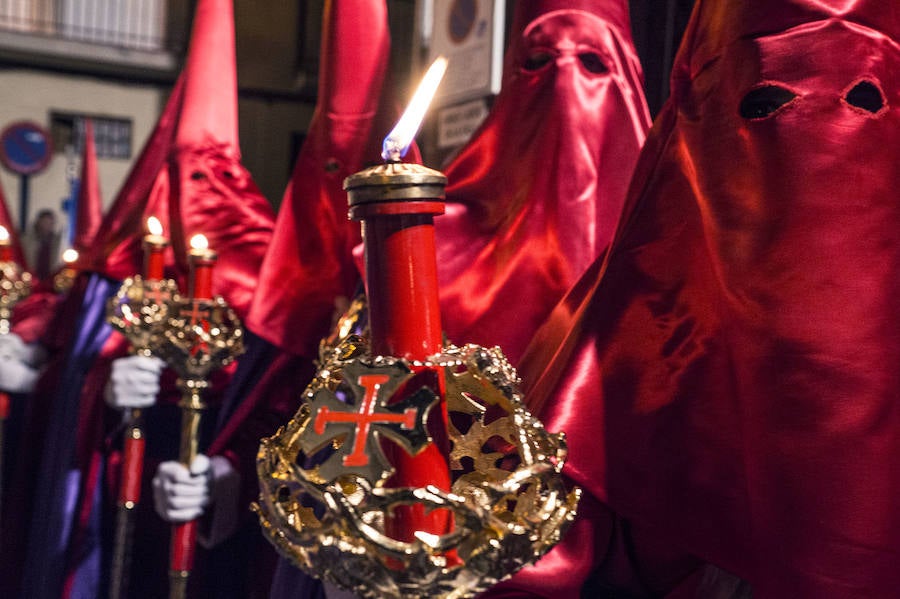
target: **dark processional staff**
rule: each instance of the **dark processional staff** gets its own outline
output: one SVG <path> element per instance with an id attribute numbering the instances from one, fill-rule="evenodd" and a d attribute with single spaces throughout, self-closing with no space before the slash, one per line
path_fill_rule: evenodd
<path id="1" fill-rule="evenodd" d="M 566 454 L 563 434 L 551 434 L 524 408 L 515 371 L 498 348 L 443 345 L 438 302 L 433 217 L 442 213 L 446 177 L 437 171 L 400 161 L 414 136 L 443 72 L 444 62 L 439 60 L 427 73 L 408 110 L 385 141 L 384 163 L 352 175 L 345 181 L 352 219 L 362 221 L 369 328 L 322 345 L 318 372 L 304 393 L 305 402 L 290 422 L 261 444 L 258 460 L 261 494 L 257 508 L 265 534 L 281 553 L 304 571 L 365 597 L 471 597 L 539 558 L 558 541 L 575 514 L 579 491 L 566 489 L 560 477 Z"/>

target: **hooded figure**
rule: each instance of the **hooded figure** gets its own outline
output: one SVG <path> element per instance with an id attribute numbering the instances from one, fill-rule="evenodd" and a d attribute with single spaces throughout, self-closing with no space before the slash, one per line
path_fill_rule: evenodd
<path id="1" fill-rule="evenodd" d="M 899 179 L 890 149 L 900 134 L 897 71 L 900 66 L 900 5 L 875 1 L 755 0 L 701 0 L 696 6 L 672 76 L 673 95 L 660 115 L 640 162 L 622 223 L 608 257 L 598 262 L 561 305 L 524 357 L 520 373 L 531 384 L 529 399 L 550 430 L 566 430 L 570 452 L 565 472 L 588 492 L 634 522 L 650 526 L 691 553 L 751 582 L 757 597 L 891 597 L 900 584 L 900 512 L 896 509 L 900 475 L 900 373 L 900 326 L 894 317 L 900 259 L 900 206 L 895 197 Z"/>
<path id="2" fill-rule="evenodd" d="M 317 358 L 319 341 L 331 328 L 337 301 L 347 302 L 361 278 L 351 252 L 360 240 L 360 227 L 347 217 L 347 197 L 341 186 L 345 177 L 363 168 L 366 159 L 377 160 L 380 143 L 373 140 L 381 131 L 373 131 L 389 54 L 389 38 L 386 6 L 383 0 L 333 0 L 325 6 L 320 72 L 319 100 L 280 209 L 271 244 L 261 268 L 258 289 L 245 325 L 259 339 L 258 348 L 267 347 L 266 354 L 279 354 L 278 364 L 261 363 L 254 376 L 268 370 L 267 377 L 281 370 L 293 380 L 299 371 L 312 375 L 311 362 Z M 281 385 L 262 385 L 253 392 L 253 399 L 241 396 L 238 389 L 229 390 L 240 406 L 213 446 L 223 448 L 240 429 L 243 418 L 264 403 L 268 411 L 276 408 L 275 396 L 285 392 Z M 268 429 L 258 432 L 268 435 L 293 414 L 307 380 L 293 384 Z M 254 434 L 249 455 L 243 456 L 250 468 L 246 475 L 256 496 L 255 456 L 260 436 Z M 241 391 L 250 392 L 255 382 Z"/>
<path id="3" fill-rule="evenodd" d="M 607 247 L 620 215 L 630 177 L 650 121 L 642 90 L 642 72 L 631 38 L 628 5 L 624 0 L 534 0 L 517 4 L 501 90 L 486 121 L 445 171 L 448 179 L 446 214 L 435 219 L 443 323 L 451 342 L 501 346 L 514 365 L 551 309 L 596 257 Z"/>
<path id="4" fill-rule="evenodd" d="M 46 359 L 46 352 L 39 342 L 54 319 L 56 310 L 65 298 L 64 290 L 57 290 L 54 277 L 47 281 L 32 281 L 33 286 L 30 294 L 14 307 L 11 334 L 0 336 L 0 388 L 27 394 L 32 390 L 37 380 L 40 367 Z M 89 119 L 86 123 L 80 190 L 78 198 L 74 248 L 82 255 L 91 247 L 102 217 L 102 201 L 100 193 L 92 125 Z M 21 430 L 24 407 L 21 402 L 16 402 L 13 427 L 4 435 L 4 444 L 10 447 L 17 447 L 21 440 L 15 435 Z M 13 235 L 13 256 L 19 266 L 25 268 L 17 238 Z M 8 214 L 4 204 L 0 209 L 0 224 L 14 235 L 8 220 Z M 63 268 L 72 268 L 68 263 Z"/>
<path id="5" fill-rule="evenodd" d="M 127 354 L 125 337 L 113 335 L 105 320 L 106 299 L 118 288 L 118 280 L 142 271 L 141 241 L 147 216 L 158 216 L 172 240 L 174 251 L 167 254 L 167 272 L 186 290 L 185 238 L 202 231 L 219 255 L 213 287 L 243 318 L 246 314 L 259 266 L 274 224 L 274 214 L 242 166 L 237 141 L 237 99 L 232 6 L 230 0 L 201 0 L 198 4 L 186 67 L 156 128 L 99 231 L 97 244 L 86 260 L 95 273 L 82 278 L 64 309 L 60 329 L 74 330 L 62 344 L 57 367 L 49 368 L 41 381 L 51 413 L 46 429 L 47 446 L 41 458 L 39 490 L 35 503 L 24 584 L 35 597 L 94 596 L 104 593 L 108 536 L 118 486 L 120 415 L 104 406 L 104 388 L 119 364 L 134 375 L 142 371 L 159 389 L 160 362 L 136 364 L 114 359 Z M 169 528 L 156 517 L 148 500 L 138 505 L 134 545 L 137 558 L 133 562 L 131 597 L 165 595 Z M 159 407 L 147 412 L 145 425 L 148 440 L 146 472 L 155 466 L 154 462 L 177 455 L 178 417 L 173 377 L 164 377 Z M 213 378 L 213 386 L 221 388 L 229 373 L 221 372 Z M 220 397 L 212 392 L 206 398 L 214 409 Z"/>
<path id="6" fill-rule="evenodd" d="M 383 0 L 333 0 L 325 5 L 318 102 L 281 206 L 270 247 L 261 268 L 258 286 L 247 320 L 247 353 L 242 357 L 219 419 L 219 430 L 208 451 L 212 461 L 225 457 L 241 480 L 239 498 L 221 497 L 214 485 L 200 480 L 200 493 L 210 495 L 209 505 L 200 505 L 193 497 L 157 494 L 157 508 L 164 513 L 178 513 L 189 502 L 214 523 L 210 540 L 225 545 L 258 540 L 265 545 L 254 550 L 257 564 L 274 557 L 274 550 L 260 537 L 258 519 L 246 507 L 260 492 L 254 463 L 261 437 L 271 435 L 298 407 L 303 389 L 311 377 L 320 339 L 330 330 L 336 309 L 351 297 L 361 277 L 351 251 L 360 242 L 360 226 L 347 218 L 347 197 L 341 186 L 345 177 L 363 168 L 368 160 L 378 160 L 382 137 L 393 123 L 379 123 L 387 113 L 394 114 L 393 106 L 379 112 L 390 101 L 380 101 L 389 53 L 388 10 Z M 284 575 L 301 577 L 292 588 L 305 597 L 308 590 L 319 592 L 320 585 L 285 564 Z M 252 592 L 267 593 L 271 581 L 261 567 Z"/>

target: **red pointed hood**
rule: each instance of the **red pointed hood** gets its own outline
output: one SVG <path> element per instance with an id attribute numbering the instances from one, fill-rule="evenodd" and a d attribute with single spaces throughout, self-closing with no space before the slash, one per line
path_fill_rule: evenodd
<path id="1" fill-rule="evenodd" d="M 180 76 L 176 83 L 155 127 L 140 153 L 112 205 L 101 222 L 90 256 L 91 269 L 120 280 L 140 272 L 143 262 L 142 238 L 146 231 L 146 220 L 150 215 L 161 219 L 168 235 L 168 172 L 164 165 L 174 145 L 174 136 L 184 89 L 184 77 Z"/>
<path id="2" fill-rule="evenodd" d="M 85 124 L 84 145 L 82 160 L 82 168 L 77 206 L 74 246 L 80 255 L 93 245 L 94 240 L 102 219 L 102 205 L 93 130 L 93 124 L 91 120 L 87 120 Z"/>
<path id="3" fill-rule="evenodd" d="M 0 188 L 0 226 L 5 227 L 9 235 L 12 246 L 14 259 L 22 268 L 27 270 L 28 266 L 25 261 L 24 254 L 16 227 L 8 210 L 5 197 L 2 188 Z"/>
<path id="4" fill-rule="evenodd" d="M 339 0 L 327 4 L 321 55 L 319 99 L 308 134 L 295 166 L 292 178 L 282 202 L 275 234 L 261 271 L 259 288 L 248 322 L 251 329 L 271 342 L 291 352 L 315 357 L 319 339 L 326 334 L 334 311 L 335 298 L 351 296 L 359 276 L 351 255 L 352 248 L 360 241 L 359 224 L 348 221 L 346 193 L 342 189 L 343 178 L 363 168 L 364 159 L 377 160 L 380 143 L 370 141 L 389 55 L 389 37 L 386 6 L 383 0 Z"/>
<path id="5" fill-rule="evenodd" d="M 203 233 L 219 256 L 214 283 L 214 292 L 224 296 L 243 318 L 249 308 L 262 258 L 270 239 L 274 221 L 273 211 L 239 160 L 240 153 L 237 144 L 237 120 L 233 14 L 230 0 L 199 0 L 194 21 L 194 30 L 185 69 L 154 132 L 121 195 L 119 208 L 115 204 L 108 217 L 104 240 L 115 248 L 105 262 L 105 272 L 119 279 L 141 271 L 142 255 L 141 244 L 147 216 L 159 218 L 172 242 L 170 273 L 185 287 L 188 268 L 186 259 L 187 241 L 192 234 Z"/>
<path id="6" fill-rule="evenodd" d="M 895 316 L 900 243 L 896 141 L 900 136 L 897 77 L 900 66 L 900 5 L 873 1 L 699 0 L 675 64 L 672 96 L 658 119 L 639 164 L 623 222 L 608 260 L 599 264 L 554 314 L 559 318 L 534 341 L 519 373 L 532 384 L 529 396 L 550 430 L 567 430 L 570 451 L 567 472 L 593 494 L 633 521 L 654 527 L 688 551 L 749 581 L 759 597 L 889 597 L 900 584 L 900 514 L 895 507 L 900 475 L 895 456 L 900 455 L 900 376 L 900 323 Z"/>
<path id="7" fill-rule="evenodd" d="M 243 319 L 247 315 L 256 288 L 258 275 L 263 257 L 271 239 L 275 216 L 270 204 L 263 196 L 240 161 L 237 132 L 237 90 L 234 39 L 233 9 L 231 0 L 198 0 L 192 37 L 184 73 L 185 81 L 184 98 L 176 135 L 176 146 L 169 158 L 169 223 L 177 271 L 183 276 L 188 272 L 187 255 L 189 238 L 198 233 L 204 234 L 219 257 L 213 284 L 214 293 L 222 295 Z"/>
<path id="8" fill-rule="evenodd" d="M 237 96 L 237 86 L 233 0 L 198 0 L 196 7 L 190 44 L 184 69 L 185 84 L 184 97 L 176 138 L 177 146 L 195 146 L 204 144 L 212 140 L 217 144 L 226 146 L 239 155 Z"/>
<path id="9" fill-rule="evenodd" d="M 451 341 L 501 345 L 514 364 L 549 311 L 584 270 L 606 247 L 617 224 L 632 169 L 650 121 L 642 90 L 642 71 L 630 36 L 627 1 L 621 0 L 542 0 L 516 3 L 515 25 L 506 58 L 503 86 L 486 121 L 448 167 L 447 214 L 436 219 L 444 324 Z M 516 326 L 509 326 L 504 317 L 511 305 L 516 305 Z"/>

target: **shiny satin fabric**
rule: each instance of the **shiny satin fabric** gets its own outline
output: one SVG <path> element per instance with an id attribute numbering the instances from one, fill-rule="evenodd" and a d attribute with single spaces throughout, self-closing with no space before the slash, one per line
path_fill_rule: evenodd
<path id="1" fill-rule="evenodd" d="M 155 127 L 131 169 L 117 196 L 101 223 L 89 260 L 90 269 L 120 280 L 141 272 L 143 261 L 142 238 L 146 232 L 146 221 L 149 216 L 155 216 L 162 221 L 168 231 L 167 217 L 168 175 L 166 162 L 172 147 L 184 92 L 184 75 L 177 80 Z M 172 263 L 171 252 L 168 261 Z"/>
<path id="2" fill-rule="evenodd" d="M 389 54 L 388 14 L 384 0 L 334 0 L 325 5 L 318 104 L 280 208 L 272 240 L 260 271 L 258 288 L 245 323 L 248 329 L 247 352 L 241 359 L 228 392 L 217 432 L 208 453 L 225 456 L 241 475 L 240 508 L 243 528 L 251 530 L 262 546 L 254 549 L 255 570 L 263 571 L 268 562 L 275 563 L 276 553 L 259 533 L 258 519 L 246 508 L 260 493 L 254 465 L 260 437 L 270 435 L 293 415 L 300 402 L 303 389 L 312 376 L 319 342 L 331 327 L 337 301 L 350 297 L 361 278 L 351 251 L 360 240 L 359 224 L 348 221 L 346 192 L 342 189 L 343 178 L 361 169 L 367 160 L 378 160 L 382 138 L 393 123 L 380 121 L 396 115 L 391 102 L 381 97 Z"/>
<path id="3" fill-rule="evenodd" d="M 344 178 L 362 168 L 365 160 L 377 160 L 381 138 L 390 130 L 373 128 L 382 91 L 390 45 L 386 6 L 383 0 L 335 0 L 327 8 L 320 71 L 319 102 L 281 205 L 272 242 L 260 273 L 259 289 L 247 320 L 248 327 L 270 342 L 292 353 L 315 359 L 319 340 L 328 332 L 335 309 L 335 298 L 349 298 L 360 276 L 350 252 L 360 241 L 360 226 L 348 220 L 347 194 L 341 189 Z"/>
<path id="4" fill-rule="evenodd" d="M 449 182 L 446 214 L 435 220 L 443 323 L 451 342 L 499 345 L 514 364 L 550 310 L 608 243 L 618 221 L 626 190 L 649 120 L 641 88 L 642 72 L 629 34 L 627 2 L 611 1 L 553 1 L 517 3 L 514 31 L 506 59 L 503 86 L 485 123 L 445 170 Z"/>
<path id="5" fill-rule="evenodd" d="M 893 150 L 900 131 L 896 72 L 900 62 L 900 6 L 868 2 L 733 2 L 702 0 L 696 8 L 673 73 L 673 96 L 658 119 L 638 167 L 623 222 L 608 258 L 599 260 L 556 311 L 524 357 L 520 374 L 531 383 L 528 396 L 550 430 L 566 430 L 571 451 L 566 474 L 619 514 L 656 530 L 662 538 L 751 582 L 755 597 L 892 597 L 900 583 L 900 514 L 895 507 L 900 480 L 900 406 L 898 402 L 900 341 L 895 304 L 900 249 L 898 177 Z"/>
<path id="6" fill-rule="evenodd" d="M 210 246 L 218 255 L 213 282 L 213 293 L 222 296 L 242 319 L 247 315 L 257 284 L 259 269 L 272 236 L 275 216 L 271 206 L 258 189 L 233 148 L 216 144 L 211 140 L 206 144 L 177 150 L 170 161 L 171 192 L 169 199 L 169 220 L 176 265 L 181 273 L 188 273 L 187 255 L 189 239 L 195 234 L 202 233 L 207 237 Z M 186 292 L 187 287 L 185 282 L 181 288 Z"/>

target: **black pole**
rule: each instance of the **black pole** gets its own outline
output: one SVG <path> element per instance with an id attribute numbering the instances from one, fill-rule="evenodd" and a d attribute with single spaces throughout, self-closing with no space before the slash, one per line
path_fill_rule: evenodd
<path id="1" fill-rule="evenodd" d="M 24 233 L 26 230 L 28 213 L 29 191 L 29 175 L 23 173 L 20 177 L 20 209 L 19 213 L 20 217 L 20 232 Z"/>

